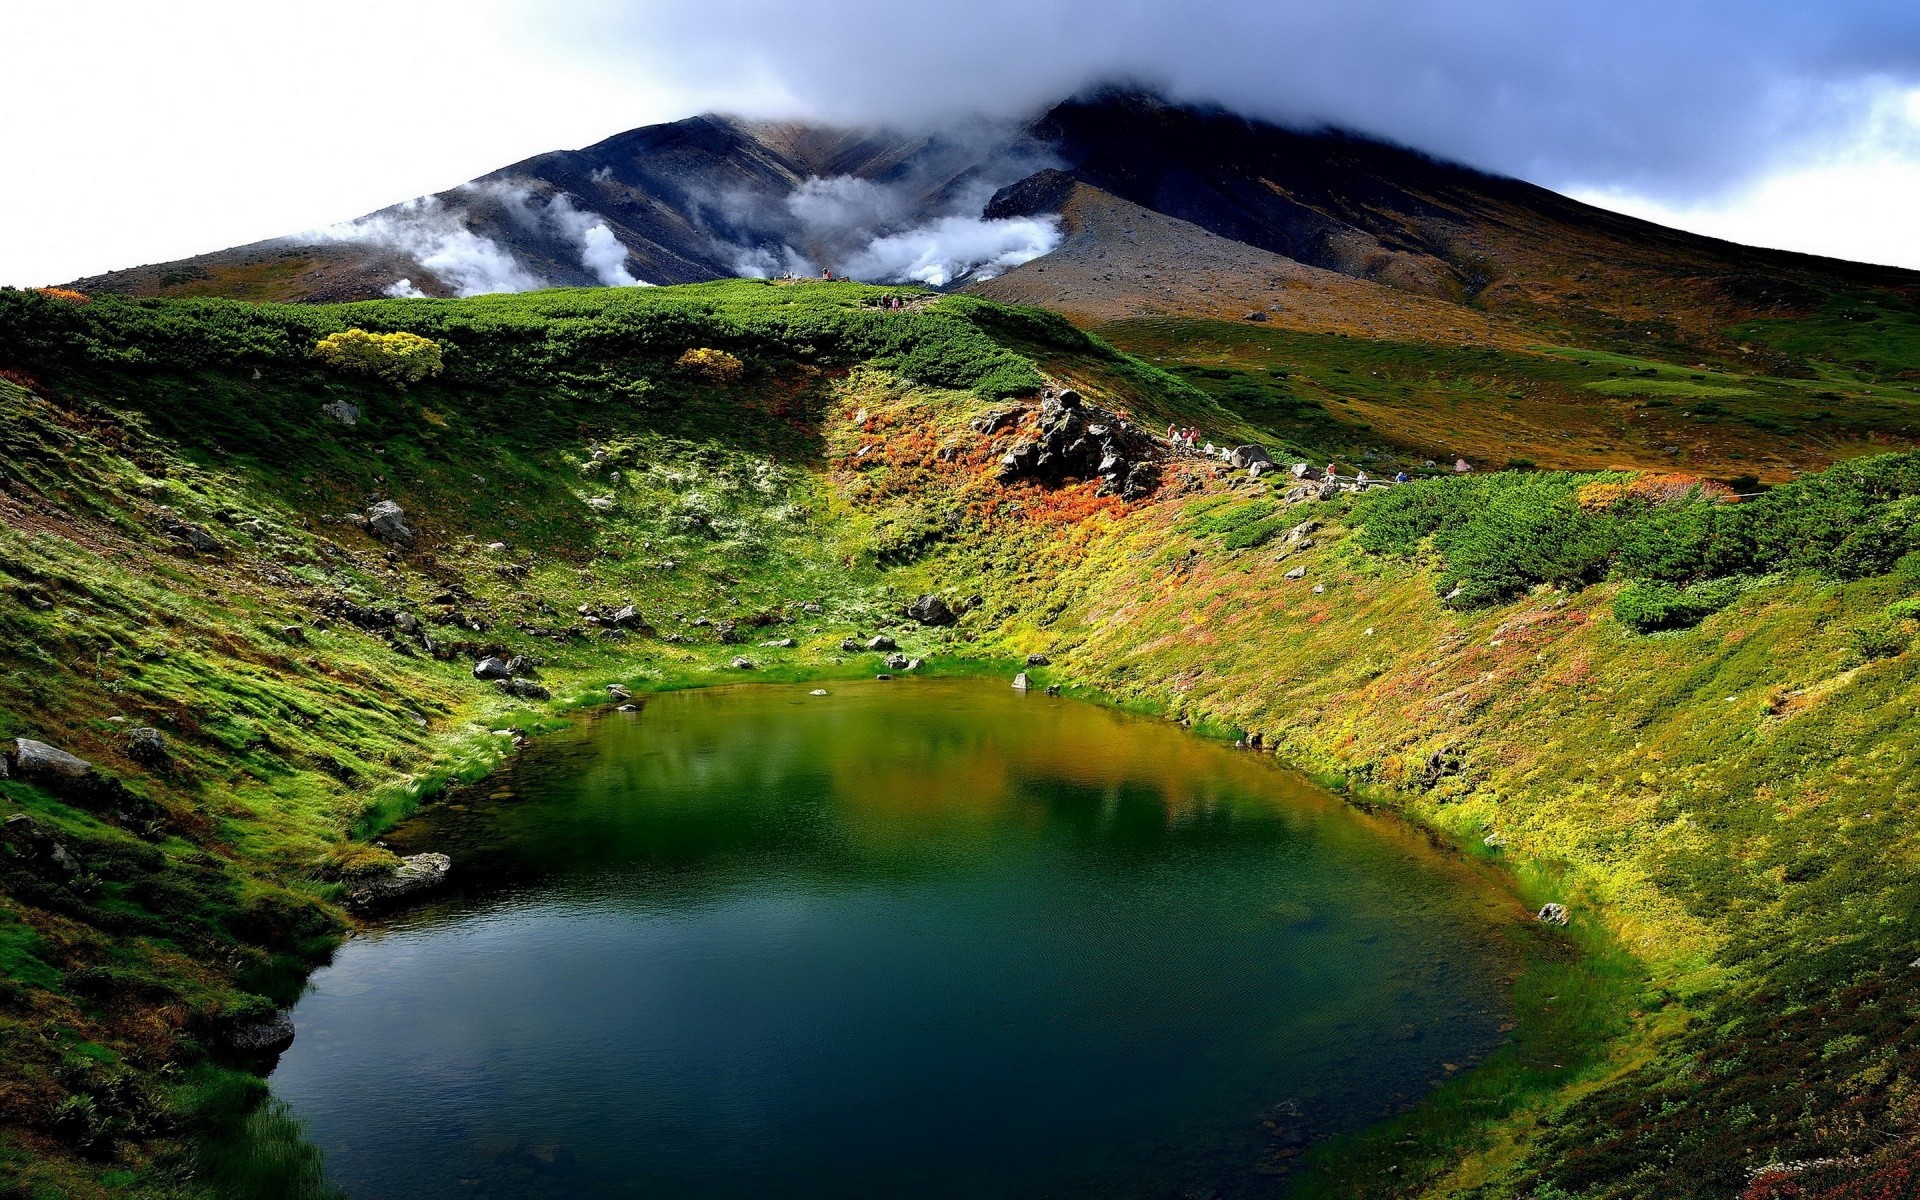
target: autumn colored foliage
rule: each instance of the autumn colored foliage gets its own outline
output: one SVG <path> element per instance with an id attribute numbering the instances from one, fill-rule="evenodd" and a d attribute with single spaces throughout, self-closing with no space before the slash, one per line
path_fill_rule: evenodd
<path id="1" fill-rule="evenodd" d="M 401 385 L 438 375 L 443 367 L 442 349 L 436 342 L 409 332 L 374 333 L 363 329 L 355 328 L 328 335 L 315 345 L 314 355 L 328 365 L 345 372 L 368 375 Z"/>

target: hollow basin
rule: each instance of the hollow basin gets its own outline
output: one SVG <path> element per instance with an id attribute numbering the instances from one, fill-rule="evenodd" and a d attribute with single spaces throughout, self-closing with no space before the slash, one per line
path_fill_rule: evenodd
<path id="1" fill-rule="evenodd" d="M 1520 960 L 1519 909 L 1494 876 L 1395 821 L 1363 814 L 1265 757 L 1204 740 L 1171 724 L 978 680 L 909 681 L 750 686 L 662 694 L 539 740 L 506 770 L 435 805 L 388 838 L 400 851 L 444 850 L 455 862 L 451 889 L 344 945 L 294 1011 L 299 1036 L 271 1077 L 348 1197 L 1003 1197 L 1007 1198 L 1279 1196 L 1312 1141 L 1398 1113 L 1499 1045 Z"/>

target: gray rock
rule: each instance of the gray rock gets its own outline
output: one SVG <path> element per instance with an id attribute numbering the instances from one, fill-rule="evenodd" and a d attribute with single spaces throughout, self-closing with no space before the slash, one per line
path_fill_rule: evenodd
<path id="1" fill-rule="evenodd" d="M 588 506 L 595 511 L 604 512 L 612 510 L 616 505 L 612 497 L 602 496 L 590 498 L 587 502 Z"/>
<path id="2" fill-rule="evenodd" d="M 518 699 L 542 701 L 551 699 L 551 692 L 544 686 L 531 680 L 522 678 L 508 678 L 494 681 L 496 688 L 508 695 Z"/>
<path id="3" fill-rule="evenodd" d="M 750 670 L 755 668 L 755 664 L 750 660 L 744 657 L 736 656 L 731 661 L 731 665 L 734 669 L 745 670 Z"/>
<path id="4" fill-rule="evenodd" d="M 629 688 L 617 683 L 607 685 L 606 689 L 611 697 L 617 700 L 626 700 L 631 698 L 632 694 Z"/>
<path id="5" fill-rule="evenodd" d="M 513 675 L 508 661 L 496 656 L 489 656 L 479 660 L 473 668 L 473 677 L 482 680 L 505 680 Z"/>
<path id="6" fill-rule="evenodd" d="M 846 637 L 840 645 L 841 652 L 853 653 L 858 652 L 863 649 L 862 645 L 855 637 Z"/>
<path id="7" fill-rule="evenodd" d="M 1305 577 L 1307 573 L 1307 567 L 1303 565 L 1291 569 L 1284 573 L 1283 578 L 1290 580 L 1297 580 Z"/>
<path id="8" fill-rule="evenodd" d="M 134 761 L 150 768 L 159 767 L 166 763 L 168 756 L 164 734 L 160 730 L 150 727 L 137 727 L 128 732 L 126 740 L 126 750 L 128 757 Z"/>
<path id="9" fill-rule="evenodd" d="M 1564 905 L 1557 903 L 1546 903 L 1538 912 L 1537 917 L 1538 922 L 1544 923 L 1565 926 L 1571 917 L 1568 910 Z"/>
<path id="10" fill-rule="evenodd" d="M 1017 674 L 1013 681 L 1011 686 L 1016 690 L 1026 691 L 1032 687 L 1031 682 L 1027 673 L 1023 671 Z"/>
<path id="11" fill-rule="evenodd" d="M 349 895 L 350 903 L 362 910 L 383 906 L 443 885 L 451 869 L 451 859 L 445 854 L 429 852 L 406 857 L 390 874 L 361 882 Z"/>
<path id="12" fill-rule="evenodd" d="M 93 771 L 92 764 L 69 753 L 42 742 L 25 738 L 17 738 L 8 757 L 14 774 L 24 779 L 46 782 L 75 782 L 89 777 Z"/>
<path id="13" fill-rule="evenodd" d="M 1241 469 L 1249 468 L 1256 463 L 1265 464 L 1266 469 L 1272 469 L 1273 461 L 1270 455 L 1263 447 L 1251 444 L 1235 447 L 1228 456 L 1228 461 L 1233 467 Z"/>
<path id="14" fill-rule="evenodd" d="M 797 644 L 793 638 L 788 637 L 764 641 L 758 644 L 764 648 L 792 648 Z"/>
<path id="15" fill-rule="evenodd" d="M 905 612 L 908 617 L 925 626 L 944 626 L 952 624 L 956 619 L 954 612 L 944 600 L 936 595 L 923 595 L 907 606 Z"/>
<path id="16" fill-rule="evenodd" d="M 82 866 L 61 841 L 41 828 L 33 818 L 24 814 L 18 814 L 9 818 L 0 829 L 0 838 L 16 846 L 28 861 L 41 869 L 43 873 L 65 880 L 81 875 L 83 870 Z"/>
<path id="17" fill-rule="evenodd" d="M 609 619 L 612 624 L 618 627 L 626 628 L 636 626 L 644 623 L 636 606 L 629 604 L 618 608 Z"/>
<path id="18" fill-rule="evenodd" d="M 410 634 L 417 633 L 421 627 L 419 619 L 413 614 L 405 612 L 396 614 L 393 624 L 394 629 L 401 633 Z"/>
<path id="19" fill-rule="evenodd" d="M 523 655 L 514 655 L 506 661 L 509 674 L 515 677 L 538 678 L 538 670 L 539 660 Z"/>
<path id="20" fill-rule="evenodd" d="M 295 1027 L 288 1010 L 278 1010 L 271 1017 L 239 1025 L 228 1032 L 227 1042 L 234 1050 L 251 1055 L 277 1055 L 290 1047 L 295 1038 Z"/>
<path id="21" fill-rule="evenodd" d="M 355 405 L 343 400 L 334 400 L 322 406 L 320 410 L 323 415 L 341 425 L 349 427 L 356 426 L 360 417 L 360 411 Z"/>
<path id="22" fill-rule="evenodd" d="M 887 635 L 882 634 L 875 636 L 868 641 L 865 648 L 869 651 L 878 652 L 897 650 L 897 644 L 893 638 Z"/>
<path id="23" fill-rule="evenodd" d="M 1044 654 L 1030 654 L 1026 660 L 1026 665 L 1032 667 L 1046 666 L 1050 665 L 1050 660 L 1048 656 Z"/>
<path id="24" fill-rule="evenodd" d="M 221 544 L 203 527 L 188 523 L 170 520 L 162 525 L 162 531 L 170 538 L 202 553 L 215 553 L 221 550 Z"/>
<path id="25" fill-rule="evenodd" d="M 367 510 L 365 517 L 369 531 L 373 536 L 398 544 L 409 544 L 415 535 L 405 521 L 405 513 L 400 505 L 390 499 L 377 502 Z"/>
<path id="26" fill-rule="evenodd" d="M 1046 686 L 1045 691 L 1045 695 L 1052 697 L 1057 697 L 1061 695 L 1061 686 L 1057 684 L 1051 684 Z"/>
<path id="27" fill-rule="evenodd" d="M 923 659 L 917 657 L 908 659 L 903 669 L 909 672 L 915 672 L 920 670 L 924 667 L 925 663 Z"/>
<path id="28" fill-rule="evenodd" d="M 903 670 L 907 668 L 909 661 L 905 655 L 896 652 L 887 656 L 882 664 L 890 670 Z"/>

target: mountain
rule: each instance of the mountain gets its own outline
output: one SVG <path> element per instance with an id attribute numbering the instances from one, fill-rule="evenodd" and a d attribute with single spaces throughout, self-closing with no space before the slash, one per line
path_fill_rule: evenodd
<path id="1" fill-rule="evenodd" d="M 1467 460 L 1575 469 L 1660 468 L 1775 481 L 1855 455 L 1911 443 L 1920 424 L 1920 274 L 1719 242 L 1605 211 L 1537 187 L 1340 130 L 1297 130 L 1111 87 L 1076 96 L 1026 123 L 958 122 L 936 133 L 754 121 L 711 115 L 630 131 L 584 149 L 539 155 L 465 184 L 318 231 L 75 282 L 80 292 L 320 301 L 819 274 L 926 285 L 1054 310 L 1221 398 L 1260 396 L 1271 437 L 1365 462 Z"/>
<path id="2" fill-rule="evenodd" d="M 1815 307 L 1833 292 L 1867 287 L 1920 296 L 1920 274 L 1737 246 L 1608 212 L 1542 189 L 1341 130 L 1293 130 L 1220 110 L 1179 105 L 1140 91 L 1106 87 L 1063 102 L 1028 124 L 961 123 L 935 134 L 705 116 L 629 131 L 583 149 L 542 154 L 462 185 L 320 230 L 74 282 L 83 291 L 319 301 L 403 294 L 469 294 L 546 286 L 678 282 L 829 269 L 870 281 L 954 285 L 1001 275 L 996 292 L 1092 314 L 1144 310 L 1167 292 L 1127 273 L 1136 246 L 1236 260 L 1211 281 L 1223 302 L 1267 307 L 1288 325 L 1287 283 L 1339 292 L 1341 312 L 1378 305 L 1378 324 L 1424 337 L 1495 336 L 1497 329 L 1459 309 L 1514 323 L 1657 341 L 1715 340 L 1713 331 L 1749 315 Z M 1050 288 L 1038 268 L 1016 269 L 1059 245 L 1061 219 L 1079 257 L 1106 255 L 1114 270 L 1058 274 Z M 1120 211 L 1136 223 L 1156 214 L 1151 237 L 1115 226 Z M 1262 253 L 1250 255 L 1211 243 L 1201 232 Z M 1392 289 L 1345 289 L 1331 275 Z M 1447 307 L 1397 300 L 1411 294 Z"/>

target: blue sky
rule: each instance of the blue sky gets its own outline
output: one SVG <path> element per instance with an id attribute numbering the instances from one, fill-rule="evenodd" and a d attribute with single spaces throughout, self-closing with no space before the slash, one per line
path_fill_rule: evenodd
<path id="1" fill-rule="evenodd" d="M 1015 116 L 1100 77 L 1127 76 L 1279 121 L 1346 125 L 1664 222 L 1751 242 L 1920 268 L 1920 3 L 1497 0 L 1297 2 L 1293 0 L 571 0 L 346 0 L 321 6 L 64 0 L 60 5 L 11 5 L 0 65 L 9 93 L 0 139 L 10 183 L 0 190 L 0 282 L 38 284 L 312 228 L 455 183 L 542 150 L 585 144 L 622 129 L 711 109 L 851 121 L 933 122 L 973 111 Z"/>

